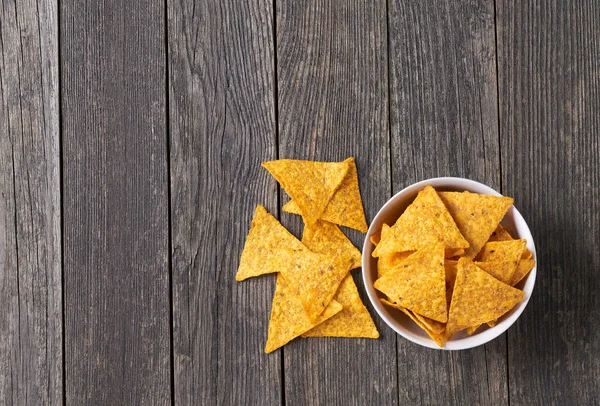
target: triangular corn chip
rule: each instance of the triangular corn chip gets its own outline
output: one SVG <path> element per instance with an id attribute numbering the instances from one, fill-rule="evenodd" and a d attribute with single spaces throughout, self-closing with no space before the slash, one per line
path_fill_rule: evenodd
<path id="1" fill-rule="evenodd" d="M 506 241 L 513 240 L 512 236 L 510 234 L 506 228 L 505 228 L 500 224 L 498 224 L 497 228 L 494 230 L 488 240 L 488 242 L 499 241 Z"/>
<path id="2" fill-rule="evenodd" d="M 525 297 L 524 292 L 499 281 L 479 268 L 468 259 L 462 257 L 458 263 L 458 269 L 446 329 L 446 336 L 449 340 L 455 333 L 461 330 L 495 320 L 510 310 Z"/>
<path id="3" fill-rule="evenodd" d="M 407 251 L 407 252 L 387 254 L 382 256 L 378 258 L 377 263 L 377 270 L 378 278 L 380 278 L 388 272 L 396 267 L 403 261 L 415 252 L 413 251 Z"/>
<path id="4" fill-rule="evenodd" d="M 509 284 L 510 281 L 517 268 L 519 261 L 501 261 L 479 262 L 475 262 L 475 265 L 482 269 L 500 281 Z"/>
<path id="5" fill-rule="evenodd" d="M 454 260 L 446 260 L 444 263 L 445 270 L 446 288 L 447 307 L 449 309 L 452 297 L 457 271 L 457 266 L 458 262 Z"/>
<path id="6" fill-rule="evenodd" d="M 429 329 L 429 327 L 425 324 L 422 321 L 415 313 L 386 299 L 381 299 L 381 302 L 386 305 L 401 311 L 406 315 L 430 336 L 438 345 L 438 346 L 443 347 L 446 342 L 444 328 L 439 332 L 435 332 Z"/>
<path id="7" fill-rule="evenodd" d="M 341 304 L 343 307 L 342 311 L 321 323 L 302 335 L 304 337 L 322 337 L 326 336 L 337 337 L 353 337 L 378 338 L 379 334 L 375 325 L 368 311 L 362 302 L 352 276 L 348 274 L 342 282 L 333 300 Z"/>
<path id="8" fill-rule="evenodd" d="M 329 304 L 316 320 L 312 321 L 306 316 L 302 303 L 293 290 L 282 275 L 278 275 L 276 285 L 275 293 L 273 299 L 271 315 L 268 331 L 268 337 L 265 349 L 265 353 L 269 353 L 280 347 L 314 327 L 316 325 L 326 320 L 342 310 L 342 305 L 337 302 L 332 300 Z"/>
<path id="9" fill-rule="evenodd" d="M 514 200 L 510 197 L 494 196 L 472 193 L 466 192 L 440 192 L 439 196 L 447 208 L 459 229 L 469 243 L 469 247 L 465 249 L 465 257 L 473 259 L 495 230 Z"/>
<path id="10" fill-rule="evenodd" d="M 361 266 L 362 254 L 344 234 L 337 225 L 323 220 L 319 220 L 313 225 L 305 225 L 302 242 L 307 248 L 316 253 L 327 254 L 345 258 L 349 264 L 351 270 Z"/>
<path id="11" fill-rule="evenodd" d="M 314 224 L 321 216 L 348 172 L 349 166 L 348 162 L 317 162 L 297 160 L 284 159 L 275 161 L 263 162 L 262 164 L 281 185 L 291 198 L 295 200 L 302 213 L 303 217 L 308 224 Z"/>
<path id="12" fill-rule="evenodd" d="M 359 188 L 357 170 L 354 158 L 351 157 L 343 161 L 349 165 L 348 171 L 343 181 L 320 217 L 322 219 L 336 224 L 355 229 L 364 233 L 368 230 Z M 295 200 L 291 200 L 287 204 L 283 206 L 283 211 L 295 214 L 302 215 L 303 212 Z"/>
<path id="13" fill-rule="evenodd" d="M 519 240 L 490 242 L 485 244 L 477 256 L 477 260 L 480 262 L 503 261 L 519 261 L 526 250 L 526 244 L 527 242 L 524 238 Z"/>
<path id="14" fill-rule="evenodd" d="M 350 265 L 348 261 L 343 258 L 330 255 L 313 253 L 308 251 L 300 252 L 289 250 L 280 250 L 279 254 L 283 263 L 288 265 L 282 267 L 280 272 L 291 286 L 297 293 L 304 307 L 306 314 L 311 321 L 317 320 L 319 316 L 327 306 L 335 294 L 341 282 L 349 272 Z"/>
<path id="15" fill-rule="evenodd" d="M 514 286 L 517 284 L 531 271 L 534 266 L 535 262 L 533 259 L 522 259 L 519 263 L 515 272 L 509 282 L 510 286 Z"/>
<path id="16" fill-rule="evenodd" d="M 440 322 L 447 322 L 447 309 L 445 283 L 444 256 L 444 245 L 438 242 L 426 245 L 407 258 L 396 267 L 375 281 L 374 287 L 386 295 L 390 300 L 398 305 Z"/>
<path id="17" fill-rule="evenodd" d="M 482 325 L 480 324 L 476 326 L 467 327 L 466 332 L 469 336 L 474 334 L 477 329 Z"/>
<path id="18" fill-rule="evenodd" d="M 268 273 L 279 272 L 282 266 L 280 258 L 277 254 L 277 250 L 281 248 L 289 249 L 299 251 L 309 250 L 275 219 L 272 215 L 268 213 L 264 207 L 259 205 L 256 209 L 240 260 L 236 280 L 241 281 L 248 278 Z"/>
<path id="19" fill-rule="evenodd" d="M 418 196 L 400 217 L 391 229 L 388 238 L 382 232 L 381 241 L 373 252 L 373 257 L 392 253 L 417 250 L 428 243 L 437 242 L 443 242 L 446 248 L 451 249 L 466 248 L 470 245 L 461 234 L 450 214 L 435 190 L 430 185 L 419 192 Z"/>
<path id="20" fill-rule="evenodd" d="M 421 315 L 417 313 L 413 312 L 414 316 L 430 331 L 436 334 L 440 334 L 445 331 L 445 324 L 431 319 L 427 317 Z"/>

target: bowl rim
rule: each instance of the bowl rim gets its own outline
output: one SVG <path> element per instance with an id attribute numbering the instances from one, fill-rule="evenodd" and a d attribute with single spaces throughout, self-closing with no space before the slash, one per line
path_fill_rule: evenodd
<path id="1" fill-rule="evenodd" d="M 529 301 L 533 292 L 537 271 L 537 258 L 534 241 L 530 230 L 524 218 L 513 204 L 507 213 L 512 217 L 515 224 L 515 232 L 518 232 L 519 238 L 527 239 L 527 247 L 533 254 L 534 266 L 526 277 L 524 282 L 519 283 L 525 293 L 525 298 L 516 306 L 495 326 L 475 334 L 468 336 L 463 331 L 454 336 L 459 339 L 450 339 L 442 349 L 424 332 L 417 334 L 405 328 L 390 313 L 380 301 L 376 290 L 373 286 L 374 279 L 371 265 L 373 261 L 371 256 L 374 246 L 370 240 L 370 236 L 380 229 L 383 223 L 382 219 L 390 208 L 402 200 L 407 193 L 416 193 L 428 185 L 438 188 L 444 188 L 459 191 L 468 191 L 498 196 L 503 196 L 492 188 L 480 182 L 465 178 L 455 177 L 435 177 L 416 182 L 404 188 L 395 194 L 382 206 L 373 219 L 365 236 L 362 252 L 362 277 L 368 297 L 379 316 L 391 328 L 397 333 L 412 342 L 428 348 L 451 351 L 470 349 L 487 343 L 498 337 L 512 326 L 523 312 Z M 409 318 L 403 314 L 398 315 L 408 323 Z"/>

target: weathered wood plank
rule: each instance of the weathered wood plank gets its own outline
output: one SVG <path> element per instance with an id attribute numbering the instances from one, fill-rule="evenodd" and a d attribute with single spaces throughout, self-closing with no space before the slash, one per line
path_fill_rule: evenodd
<path id="1" fill-rule="evenodd" d="M 393 191 L 396 192 L 414 182 L 435 176 L 460 176 L 480 181 L 500 191 L 500 176 L 494 24 L 494 3 L 490 0 L 409 2 L 394 0 L 389 3 L 390 63 L 390 109 Z M 423 348 L 398 338 L 399 394 L 401 404 L 507 404 L 508 398 L 506 368 L 506 336 L 502 336 L 485 346 L 460 352 L 443 352 Z"/>
<path id="2" fill-rule="evenodd" d="M 284 158 L 310 159 L 332 161 L 354 156 L 358 166 L 361 191 L 368 219 L 372 219 L 376 212 L 390 196 L 387 96 L 387 60 L 386 9 L 384 1 L 367 2 L 359 1 L 330 2 L 317 0 L 302 3 L 286 0 L 277 2 L 278 31 L 277 36 L 278 91 L 280 156 Z M 359 290 L 381 333 L 381 339 L 312 338 L 296 340 L 284 348 L 285 401 L 290 405 L 317 404 L 395 404 L 397 400 L 397 381 L 395 347 L 396 335 L 377 317 L 366 296 L 359 270 L 353 272 Z M 283 222 L 301 237 L 301 219 L 297 216 L 283 214 Z M 358 232 L 344 229 L 355 245 L 362 247 L 364 236 Z"/>
<path id="3" fill-rule="evenodd" d="M 596 1 L 562 2 L 558 1 L 526 2 L 499 1 L 497 5 L 499 73 L 500 126 L 504 191 L 516 197 L 516 203 L 531 227 L 538 255 L 538 271 L 535 291 L 527 309 L 509 332 L 509 374 L 510 400 L 513 405 L 545 404 L 570 405 L 597 404 L 600 394 L 600 295 L 600 280 L 598 274 L 600 266 L 600 117 L 600 4 Z"/>
<path id="4" fill-rule="evenodd" d="M 167 139 L 166 132 L 166 63 L 164 2 L 152 1 L 139 4 L 115 0 L 98 3 L 81 1 L 66 2 L 61 5 L 61 42 L 63 137 L 65 328 L 65 350 L 66 400 L 68 404 L 171 404 L 170 367 Z"/>
<path id="5" fill-rule="evenodd" d="M 58 83 L 58 25 L 56 1 L 21 1 L 17 2 L 4 2 L 0 10 L 0 404 L 38 405 L 43 404 L 62 405 L 62 308 L 60 212 L 60 177 Z"/>
<path id="6" fill-rule="evenodd" d="M 274 98 L 273 6 L 271 1 L 257 0 L 248 2 L 168 1 L 169 87 L 173 295 L 174 393 L 176 404 L 194 404 L 273 405 L 281 402 L 281 354 L 264 354 L 275 279 L 273 275 L 255 278 L 239 283 L 234 281 L 239 259 L 256 205 L 261 204 L 277 216 L 277 185 L 260 166 L 260 162 L 276 158 L 276 136 Z"/>

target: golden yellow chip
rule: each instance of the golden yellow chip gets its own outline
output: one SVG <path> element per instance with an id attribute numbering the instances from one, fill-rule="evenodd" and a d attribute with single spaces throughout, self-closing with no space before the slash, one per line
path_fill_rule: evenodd
<path id="1" fill-rule="evenodd" d="M 482 269 L 502 282 L 509 284 L 510 281 L 517 268 L 519 261 L 501 261 L 479 262 L 475 262 L 475 265 Z"/>
<path id="2" fill-rule="evenodd" d="M 396 267 L 386 273 L 374 282 L 374 287 L 387 296 L 389 300 L 401 306 L 427 317 L 440 322 L 447 322 L 447 309 L 445 283 L 444 256 L 444 244 L 439 242 L 426 245 L 407 258 Z"/>
<path id="3" fill-rule="evenodd" d="M 506 228 L 505 228 L 500 224 L 499 223 L 497 227 L 491 235 L 488 240 L 488 242 L 501 241 L 506 241 L 513 240 L 512 236 L 510 234 Z"/>
<path id="4" fill-rule="evenodd" d="M 268 331 L 268 338 L 266 343 L 265 352 L 269 353 L 284 345 L 312 328 L 316 325 L 326 320 L 342 310 L 342 305 L 333 300 L 329 304 L 316 320 L 312 321 L 306 316 L 303 305 L 283 276 L 278 274 L 275 293 L 273 298 L 271 316 Z"/>
<path id="5" fill-rule="evenodd" d="M 510 310 L 525 297 L 524 292 L 499 281 L 479 268 L 468 259 L 462 257 L 458 263 L 458 269 L 446 329 L 446 337 L 449 339 L 458 331 L 495 320 Z"/>
<path id="6" fill-rule="evenodd" d="M 337 225 L 326 221 L 319 220 L 313 226 L 305 225 L 302 242 L 305 246 L 312 251 L 318 253 L 342 257 L 346 259 L 351 269 L 357 268 L 361 266 L 362 254 L 344 234 Z"/>
<path id="7" fill-rule="evenodd" d="M 445 252 L 445 257 L 447 258 L 451 258 L 458 257 L 464 255 L 465 251 L 465 249 L 461 248 L 459 249 L 446 249 Z"/>
<path id="8" fill-rule="evenodd" d="M 511 197 L 494 196 L 464 192 L 440 192 L 439 196 L 447 208 L 459 229 L 470 245 L 465 251 L 465 256 L 473 259 L 490 237 L 514 201 Z"/>
<path id="9" fill-rule="evenodd" d="M 430 331 L 435 334 L 440 334 L 444 332 L 445 330 L 445 324 L 431 319 L 414 312 L 413 311 L 414 316 L 426 327 L 426 330 Z"/>
<path id="10" fill-rule="evenodd" d="M 386 299 L 380 299 L 383 304 L 401 311 L 406 315 L 430 336 L 440 347 L 444 346 L 446 341 L 445 336 L 444 329 L 440 332 L 436 333 L 429 329 L 427 325 L 423 323 L 415 313 Z"/>
<path id="11" fill-rule="evenodd" d="M 532 259 L 533 257 L 533 253 L 528 249 L 526 249 L 522 256 L 522 259 Z"/>
<path id="12" fill-rule="evenodd" d="M 372 235 L 369 238 L 371 242 L 374 246 L 377 246 L 379 244 L 381 237 L 381 229 L 377 231 Z M 387 226 L 385 223 L 384 226 Z"/>
<path id="13" fill-rule="evenodd" d="M 509 282 L 510 286 L 514 286 L 517 284 L 531 271 L 534 266 L 535 262 L 533 259 L 525 259 L 520 261 L 514 274 Z"/>
<path id="14" fill-rule="evenodd" d="M 452 297 L 457 271 L 457 266 L 458 262 L 454 260 L 446 260 L 444 263 L 445 270 L 446 290 L 447 306 L 449 310 Z"/>
<path id="15" fill-rule="evenodd" d="M 476 326 L 473 326 L 469 327 L 466 329 L 466 333 L 470 336 L 474 334 L 477 329 L 482 325 L 480 324 Z"/>
<path id="16" fill-rule="evenodd" d="M 409 251 L 401 253 L 394 253 L 382 256 L 378 258 L 377 263 L 378 278 L 380 278 L 386 273 L 390 270 L 394 268 L 403 261 L 415 252 L 413 251 Z"/>
<path id="17" fill-rule="evenodd" d="M 490 242 L 485 244 L 477 256 L 477 260 L 480 262 L 505 261 L 519 261 L 526 250 L 526 239 L 521 239 L 519 240 Z"/>
<path id="18" fill-rule="evenodd" d="M 247 278 L 280 271 L 282 266 L 279 255 L 276 253 L 279 249 L 284 248 L 299 251 L 308 250 L 305 246 L 282 226 L 272 215 L 268 213 L 264 207 L 259 205 L 256 209 L 240 260 L 236 280 L 241 281 Z"/>
<path id="19" fill-rule="evenodd" d="M 325 209 L 320 218 L 336 224 L 355 229 L 364 233 L 367 232 L 368 227 L 366 221 L 359 188 L 357 171 L 354 159 L 351 157 L 343 161 L 349 165 L 348 172 L 339 188 Z M 302 215 L 304 213 L 294 199 L 283 206 L 283 210 L 290 213 Z"/>
<path id="20" fill-rule="evenodd" d="M 414 251 L 429 243 L 438 242 L 443 242 L 446 248 L 451 249 L 467 248 L 469 244 L 461 234 L 454 221 L 435 190 L 430 185 L 419 192 L 418 196 L 400 217 L 391 229 L 387 236 L 382 232 L 381 240 L 372 255 L 376 257 L 396 252 Z"/>
<path id="21" fill-rule="evenodd" d="M 306 251 L 300 252 L 289 250 L 280 250 L 279 255 L 283 264 L 287 264 L 281 268 L 280 273 L 284 276 L 291 288 L 295 290 L 303 304 L 307 316 L 312 321 L 317 320 L 319 316 L 331 301 L 344 277 L 349 273 L 350 265 L 348 261 L 343 258 L 326 254 L 319 254 Z"/>
<path id="22" fill-rule="evenodd" d="M 304 337 L 322 337 L 326 336 L 337 337 L 351 337 L 378 338 L 379 334 L 375 325 L 367 309 L 361 301 L 357 288 L 351 275 L 347 275 L 343 280 L 333 300 L 341 304 L 343 307 L 342 311 L 330 318 L 324 321 L 302 335 Z"/>
<path id="23" fill-rule="evenodd" d="M 284 159 L 275 161 L 263 162 L 262 164 L 281 185 L 286 192 L 295 200 L 307 224 L 313 224 L 320 218 L 348 172 L 349 166 L 348 162 L 317 162 L 297 160 Z"/>

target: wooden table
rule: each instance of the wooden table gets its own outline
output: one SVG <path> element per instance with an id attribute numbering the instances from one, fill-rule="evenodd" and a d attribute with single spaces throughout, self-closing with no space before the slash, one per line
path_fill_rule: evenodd
<path id="1" fill-rule="evenodd" d="M 354 405 L 437 404 L 588 405 L 600 403 L 600 2 L 592 0 L 554 1 L 260 0 L 102 1 L 15 0 L 2 2 L 0 17 L 0 405 L 89 405 L 337 404 Z M 363 200 L 369 221 L 392 194 L 416 181 L 435 176 L 461 176 L 481 181 L 512 197 L 531 226 L 538 251 L 538 282 L 527 309 L 510 331 L 485 346 L 457 353 L 420 348 L 392 332 L 368 305 L 382 334 L 380 339 L 299 339 L 270 355 L 263 354 L 275 278 L 269 275 L 238 283 L 233 279 L 255 205 L 263 204 L 298 236 L 301 220 L 279 209 L 288 199 L 259 163 L 278 158 L 341 160 L 349 156 L 357 159 Z M 350 231 L 351 240 L 360 247 L 365 235 Z M 366 301 L 359 271 L 354 272 L 362 297 Z"/>

